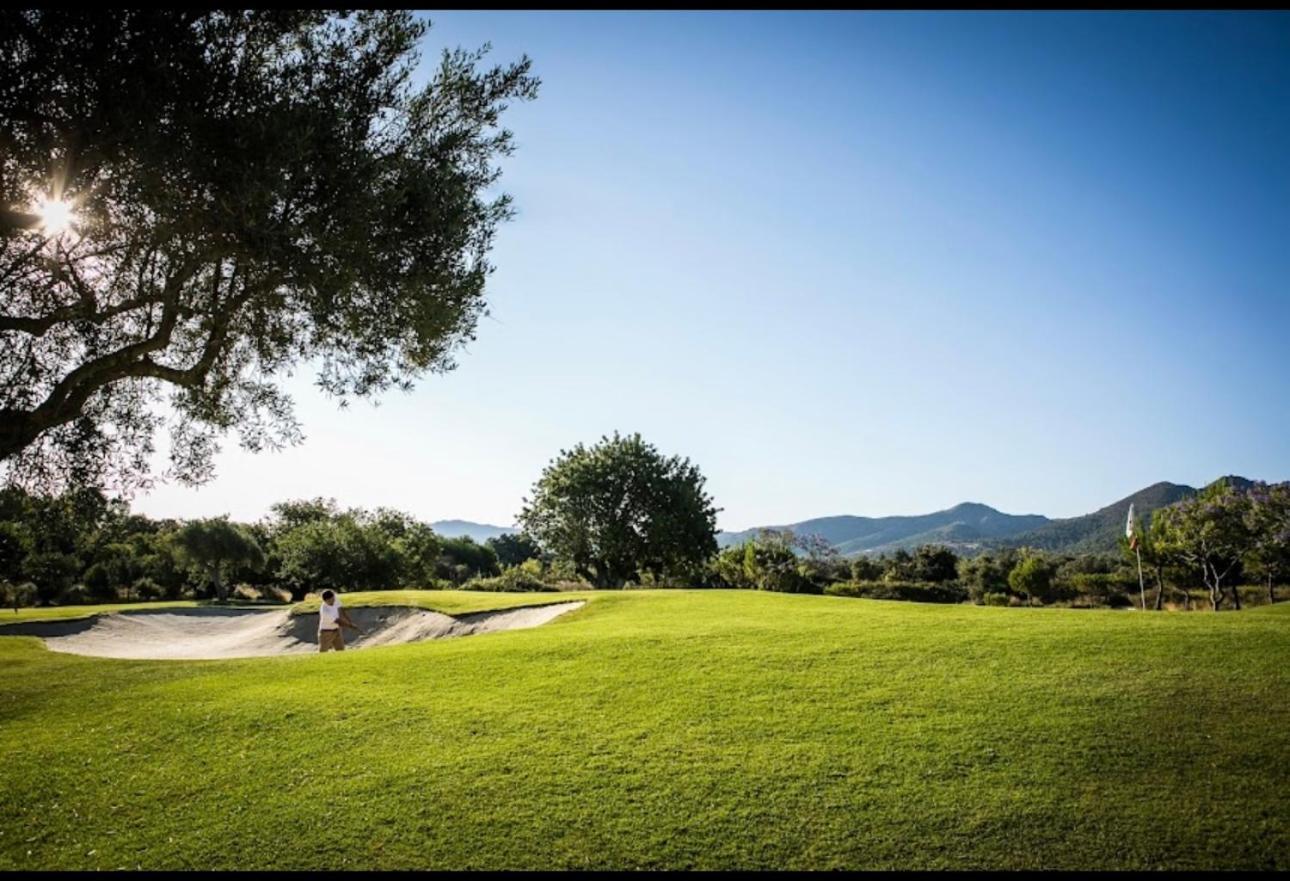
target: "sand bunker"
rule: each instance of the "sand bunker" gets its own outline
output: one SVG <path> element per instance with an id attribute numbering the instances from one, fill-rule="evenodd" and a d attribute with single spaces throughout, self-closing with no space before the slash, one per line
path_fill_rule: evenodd
<path id="1" fill-rule="evenodd" d="M 131 659 L 218 659 L 265 656 L 318 651 L 318 613 L 293 615 L 286 609 L 271 611 L 197 608 L 120 612 L 74 620 L 29 622 L 0 626 L 0 635 L 41 636 L 50 650 L 100 657 Z M 345 630 L 347 648 L 358 649 L 491 632 L 536 627 L 584 604 L 576 601 L 451 616 L 419 608 L 399 606 L 346 607 L 350 617 L 365 633 Z"/>

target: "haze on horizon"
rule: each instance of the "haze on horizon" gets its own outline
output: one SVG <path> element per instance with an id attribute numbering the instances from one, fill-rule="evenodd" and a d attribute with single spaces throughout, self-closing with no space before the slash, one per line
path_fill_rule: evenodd
<path id="1" fill-rule="evenodd" d="M 497 63 L 529 54 L 543 83 L 539 99 L 506 112 L 518 145 L 501 182 L 520 212 L 498 235 L 488 317 L 451 374 L 423 378 L 414 392 L 339 411 L 300 369 L 290 382 L 307 442 L 279 453 L 245 454 L 229 436 L 213 482 L 199 489 L 163 484 L 132 504 L 152 516 L 261 518 L 280 499 L 331 495 L 344 505 L 396 507 L 427 520 L 456 518 L 509 526 L 542 467 L 561 450 L 619 429 L 698 463 L 728 530 L 837 514 L 919 514 L 974 500 L 1013 514 L 1082 515 L 1158 480 L 1201 485 L 1227 473 L 1268 480 L 1290 479 L 1290 379 L 1284 346 L 1290 329 L 1290 15 L 1279 13 L 457 13 L 435 13 L 423 59 L 432 64 L 441 46 L 492 44 Z"/>

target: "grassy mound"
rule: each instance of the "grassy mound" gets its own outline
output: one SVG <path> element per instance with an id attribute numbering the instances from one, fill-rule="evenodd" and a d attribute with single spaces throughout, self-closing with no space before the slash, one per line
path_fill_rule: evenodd
<path id="1" fill-rule="evenodd" d="M 1028 867 L 1077 868 L 1290 868 L 1290 605 L 1222 615 L 979 608 L 726 591 L 632 591 L 590 595 L 587 605 L 537 629 L 341 654 L 204 662 L 115 661 L 54 654 L 33 638 L 0 638 L 0 746 L 0 868 L 730 868 Z M 386 595 L 446 612 L 479 610 L 444 603 L 523 605 L 575 596 L 411 594 Z"/>

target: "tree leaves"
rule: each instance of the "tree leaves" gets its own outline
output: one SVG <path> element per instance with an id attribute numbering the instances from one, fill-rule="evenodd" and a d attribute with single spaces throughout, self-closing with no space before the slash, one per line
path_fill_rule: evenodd
<path id="1" fill-rule="evenodd" d="M 448 52 L 428 85 L 410 84 L 425 23 L 400 10 L 333 14 L 312 11 L 30 10 L 0 12 L 0 59 L 10 67 L 0 90 L 0 203 L 12 208 L 53 187 L 77 200 L 77 234 L 46 247 L 29 232 L 8 228 L 0 244 L 0 454 L 11 480 L 51 488 L 75 478 L 131 488 L 147 481 L 147 455 L 164 392 L 170 389 L 171 476 L 191 484 L 209 480 L 218 437 L 235 428 L 250 450 L 296 443 L 302 436 L 276 380 L 298 362 L 320 362 L 319 386 L 342 400 L 407 387 L 424 373 L 451 370 L 453 351 L 472 337 L 483 303 L 495 227 L 512 215 L 508 198 L 490 194 L 511 137 L 498 123 L 508 101 L 536 96 L 528 61 L 482 70 L 483 52 Z"/>

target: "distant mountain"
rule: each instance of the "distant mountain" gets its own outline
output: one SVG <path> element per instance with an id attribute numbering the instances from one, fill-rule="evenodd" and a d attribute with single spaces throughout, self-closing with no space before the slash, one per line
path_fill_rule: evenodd
<path id="1" fill-rule="evenodd" d="M 1012 537 L 997 544 L 1016 547 L 1026 546 L 1040 549 L 1073 553 L 1111 552 L 1117 550 L 1119 537 L 1124 534 L 1130 504 L 1134 505 L 1135 515 L 1148 515 L 1156 509 L 1175 503 L 1196 493 L 1197 488 L 1166 482 L 1158 482 L 1093 513 L 1073 518 L 1055 519 L 1033 530 Z M 1222 477 L 1240 491 L 1248 490 L 1253 481 L 1234 475 Z"/>
<path id="2" fill-rule="evenodd" d="M 787 529 L 799 535 L 819 535 L 843 555 L 881 554 L 928 544 L 943 544 L 966 556 L 992 548 L 1027 546 L 1050 551 L 1071 553 L 1114 552 L 1124 529 L 1129 505 L 1134 504 L 1136 513 L 1144 515 L 1196 493 L 1196 488 L 1162 481 L 1089 514 L 1071 518 L 1052 519 L 1036 514 L 1015 515 L 1004 513 L 984 504 L 968 502 L 927 515 L 871 517 L 845 515 L 817 518 L 786 525 L 718 532 L 718 545 L 723 548 L 754 538 L 760 528 Z M 450 538 L 468 536 L 481 543 L 496 536 L 518 533 L 519 529 L 461 520 L 444 520 L 430 524 L 437 534 Z M 1241 490 L 1248 489 L 1253 481 L 1231 474 L 1224 478 Z"/>
<path id="3" fill-rule="evenodd" d="M 511 527 L 501 527 L 461 520 L 443 520 L 430 523 L 431 528 L 438 534 L 447 538 L 456 538 L 464 536 L 468 536 L 480 544 L 488 539 L 503 535 L 517 533 L 518 529 Z"/>
<path id="4" fill-rule="evenodd" d="M 799 535 L 817 534 L 844 555 L 881 553 L 933 543 L 944 544 L 964 550 L 976 549 L 984 542 L 1008 537 L 1032 530 L 1049 522 L 1043 515 L 1010 515 L 980 503 L 963 503 L 952 508 L 926 515 L 881 517 L 839 516 L 814 519 L 772 528 L 790 530 Z M 723 547 L 740 543 L 755 536 L 759 529 L 718 533 L 718 544 Z"/>
<path id="5" fill-rule="evenodd" d="M 1144 515 L 1196 493 L 1196 488 L 1161 481 L 1090 514 L 1072 518 L 1050 519 L 1041 515 L 1008 515 L 981 503 L 963 503 L 947 510 L 925 515 L 880 517 L 840 516 L 820 518 L 769 528 L 790 530 L 799 535 L 817 534 L 843 555 L 888 553 L 903 548 L 908 550 L 923 544 L 944 544 L 961 554 L 970 555 L 990 548 L 1027 546 L 1045 550 L 1071 553 L 1114 552 L 1125 527 L 1129 505 L 1134 504 L 1136 514 Z M 718 546 L 727 547 L 754 538 L 759 528 L 718 533 Z M 1240 490 L 1248 489 L 1253 481 L 1231 474 L 1223 478 Z"/>

